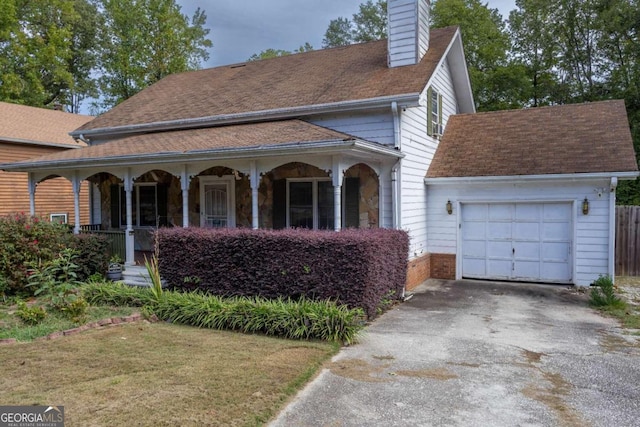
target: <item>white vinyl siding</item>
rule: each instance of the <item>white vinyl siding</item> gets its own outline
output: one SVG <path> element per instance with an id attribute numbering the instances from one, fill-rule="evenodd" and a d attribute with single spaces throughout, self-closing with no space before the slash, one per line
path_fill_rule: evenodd
<path id="1" fill-rule="evenodd" d="M 420 0 L 390 0 L 388 3 L 388 19 L 389 37 L 388 41 L 389 57 L 389 66 L 392 67 L 416 64 L 427 51 L 429 43 L 429 12 L 427 2 Z"/>
<path id="2" fill-rule="evenodd" d="M 401 112 L 401 130 L 402 142 L 401 147 L 405 157 L 402 161 L 401 178 L 402 182 L 401 203 L 401 227 L 408 231 L 410 236 L 410 257 L 416 257 L 427 252 L 427 241 L 428 237 L 425 209 L 427 205 L 427 193 L 424 183 L 424 178 L 438 146 L 439 140 L 427 135 L 428 108 L 427 89 L 421 96 L 421 106 L 407 109 Z M 445 62 L 434 75 L 432 88 L 442 96 L 442 123 L 445 127 L 449 116 L 456 113 L 456 103 L 448 67 Z"/>
<path id="3" fill-rule="evenodd" d="M 394 146 L 394 131 L 393 118 L 390 105 L 389 110 L 385 112 L 358 114 L 330 115 L 316 116 L 309 118 L 308 121 L 314 124 L 351 135 L 362 139 L 386 145 Z"/>
<path id="4" fill-rule="evenodd" d="M 588 285 L 600 275 L 609 274 L 609 245 L 610 219 L 609 212 L 610 198 L 615 194 L 608 191 L 609 185 L 608 181 L 575 182 L 569 179 L 565 181 L 540 183 L 533 182 L 503 183 L 473 183 L 438 185 L 427 185 L 427 195 L 428 251 L 432 253 L 455 254 L 459 255 L 458 238 L 460 215 L 460 204 L 469 203 L 550 203 L 573 203 L 575 207 L 572 219 L 573 235 L 573 283 L 580 285 Z M 590 210 L 588 215 L 583 215 L 580 206 L 585 197 L 589 198 Z M 450 216 L 446 211 L 446 204 L 448 200 L 452 202 L 454 209 Z M 607 191 L 595 192 L 596 188 L 603 188 Z"/>

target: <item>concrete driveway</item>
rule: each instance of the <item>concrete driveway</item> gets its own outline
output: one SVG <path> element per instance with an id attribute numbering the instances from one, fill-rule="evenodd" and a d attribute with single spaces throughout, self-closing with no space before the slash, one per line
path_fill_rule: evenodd
<path id="1" fill-rule="evenodd" d="M 413 298 L 385 314 L 368 327 L 360 344 L 343 349 L 287 407 L 271 425 L 276 426 L 629 426 L 640 426 L 640 337 L 624 334 L 614 320 L 603 317 L 586 305 L 587 296 L 567 287 L 466 281 L 433 281 L 421 286 Z"/>

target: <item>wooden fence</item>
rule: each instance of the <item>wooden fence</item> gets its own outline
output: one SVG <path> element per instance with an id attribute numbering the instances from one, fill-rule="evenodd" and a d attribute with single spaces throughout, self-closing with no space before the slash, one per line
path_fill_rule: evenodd
<path id="1" fill-rule="evenodd" d="M 616 206 L 616 231 L 615 254 L 615 274 L 618 276 L 640 276 L 640 206 Z"/>

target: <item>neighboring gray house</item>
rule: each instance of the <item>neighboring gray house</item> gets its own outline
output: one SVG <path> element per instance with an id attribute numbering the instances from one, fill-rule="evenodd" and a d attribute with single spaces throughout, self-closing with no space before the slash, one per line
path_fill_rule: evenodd
<path id="1" fill-rule="evenodd" d="M 89 147 L 0 167 L 5 170 L 28 171 L 33 183 L 57 174 L 77 183 L 86 179 L 98 188 L 94 214 L 103 229 L 121 229 L 127 232 L 127 263 L 133 263 L 135 250 L 150 250 L 147 231 L 161 225 L 183 226 L 272 228 L 299 227 L 338 230 L 347 227 L 383 227 L 407 229 L 411 239 L 407 288 L 414 287 L 428 277 L 471 277 L 587 284 L 601 274 L 612 273 L 612 220 L 616 181 L 638 176 L 624 106 L 617 102 L 589 104 L 588 122 L 581 119 L 583 110 L 571 106 L 476 115 L 458 27 L 429 30 L 427 0 L 391 0 L 388 4 L 389 40 L 354 45 L 173 75 L 167 77 L 71 133 Z M 567 159 L 579 169 L 548 163 L 546 168 L 529 168 L 525 160 Z M 592 135 L 594 122 L 606 129 L 614 125 L 617 132 Z M 594 160 L 583 161 L 585 153 L 597 152 L 603 166 Z M 589 214 L 582 214 L 583 199 L 589 200 Z M 601 232 L 592 234 L 591 223 L 597 223 Z"/>

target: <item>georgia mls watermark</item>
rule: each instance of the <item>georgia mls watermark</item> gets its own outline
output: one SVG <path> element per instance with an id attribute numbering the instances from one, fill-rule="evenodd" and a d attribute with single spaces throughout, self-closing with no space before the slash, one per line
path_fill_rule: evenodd
<path id="1" fill-rule="evenodd" d="M 0 406 L 0 427 L 64 427 L 64 406 Z"/>

